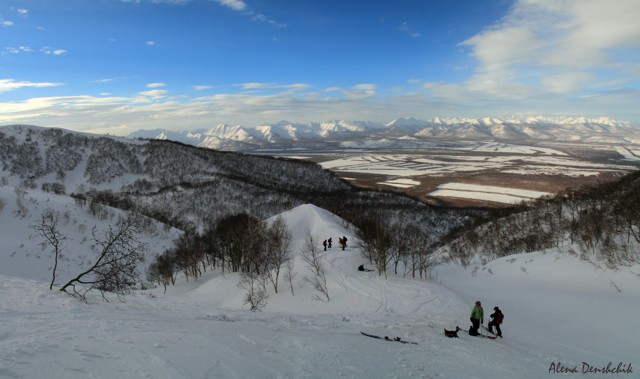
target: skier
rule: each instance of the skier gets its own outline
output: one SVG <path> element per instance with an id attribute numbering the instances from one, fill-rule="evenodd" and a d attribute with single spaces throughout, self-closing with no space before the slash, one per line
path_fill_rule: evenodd
<path id="1" fill-rule="evenodd" d="M 501 310 L 496 306 L 495 308 L 494 306 L 494 312 L 490 316 L 492 320 L 488 323 L 488 331 L 502 338 L 502 334 L 501 332 L 500 325 L 503 321 L 504 316 Z M 496 333 L 493 332 L 493 327 L 495 326 L 496 328 Z"/>
<path id="2" fill-rule="evenodd" d="M 345 236 L 343 236 L 342 241 L 342 250 L 344 251 L 347 245 L 347 237 Z"/>
<path id="3" fill-rule="evenodd" d="M 328 248 L 331 248 L 332 246 L 332 238 L 330 237 L 327 242 L 328 242 Z"/>
<path id="4" fill-rule="evenodd" d="M 323 241 L 324 251 L 328 250 L 327 249 L 327 240 L 325 240 Z"/>
<path id="5" fill-rule="evenodd" d="M 473 336 L 479 335 L 478 330 L 483 322 L 484 312 L 480 301 L 476 301 L 471 313 L 470 320 L 472 322 L 472 326 L 469 330 L 469 334 Z"/>

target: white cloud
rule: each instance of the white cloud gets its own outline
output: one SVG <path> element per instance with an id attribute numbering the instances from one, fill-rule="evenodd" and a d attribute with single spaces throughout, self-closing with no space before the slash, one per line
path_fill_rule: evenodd
<path id="1" fill-rule="evenodd" d="M 263 83 L 257 82 L 251 82 L 249 83 L 244 83 L 235 85 L 236 87 L 240 87 L 244 90 L 262 90 L 277 89 L 281 89 L 289 91 L 301 91 L 312 87 L 308 84 L 301 83 L 289 84 Z"/>
<path id="2" fill-rule="evenodd" d="M 270 17 L 263 14 L 257 13 L 250 13 L 247 15 L 251 16 L 252 20 L 255 21 L 262 22 L 268 24 L 277 28 L 285 28 L 288 26 L 284 23 L 281 23 L 275 20 Z"/>
<path id="3" fill-rule="evenodd" d="M 148 2 L 146 3 L 159 4 L 175 4 L 180 5 L 185 4 L 190 2 L 192 0 L 121 0 L 122 2 L 127 3 L 133 3 L 138 4 Z"/>
<path id="4" fill-rule="evenodd" d="M 194 98 L 183 98 L 178 102 L 161 89 L 147 90 L 130 97 L 101 96 L 76 96 L 33 98 L 20 101 L 0 102 L 0 124 L 25 123 L 99 133 L 126 134 L 139 128 L 160 128 L 175 129 L 177 125 L 185 129 L 196 129 L 224 122 L 249 126 L 280 121 L 284 119 L 296 122 L 321 121 L 337 119 L 387 122 L 398 117 L 410 116 L 422 119 L 453 116 L 474 117 L 497 116 L 515 114 L 534 114 L 596 117 L 605 116 L 640 123 L 637 107 L 640 102 L 640 90 L 628 88 L 597 92 L 590 96 L 570 97 L 552 93 L 529 97 L 526 102 L 517 102 L 469 91 L 464 84 L 451 84 L 440 82 L 426 82 L 422 86 L 428 94 L 419 93 L 389 96 L 379 96 L 377 85 L 369 83 L 359 84 L 348 88 L 332 87 L 319 92 L 291 91 L 287 88 L 272 88 L 286 85 L 255 83 L 246 83 L 247 87 L 270 89 L 233 93 L 224 93 Z M 19 82 L 6 79 L 0 82 L 0 92 L 28 86 L 48 86 L 60 84 Z"/>
<path id="5" fill-rule="evenodd" d="M 286 95 L 299 93 L 305 91 L 311 87 L 311 85 L 302 83 L 286 84 L 268 83 L 252 82 L 248 82 L 250 83 L 235 84 L 234 87 L 239 87 L 243 90 L 249 93 L 278 93 L 282 95 Z"/>
<path id="6" fill-rule="evenodd" d="M 129 79 L 135 78 L 135 76 L 122 76 L 120 77 L 116 77 L 104 78 L 91 81 L 89 82 L 92 83 L 107 83 L 120 80 Z"/>
<path id="7" fill-rule="evenodd" d="M 330 87 L 325 89 L 325 92 L 338 92 L 342 94 L 349 100 L 361 100 L 374 97 L 377 95 L 376 89 L 378 87 L 374 84 L 364 83 L 366 84 L 358 84 L 353 86 L 349 89 L 345 89 L 340 87 Z"/>
<path id="8" fill-rule="evenodd" d="M 165 83 L 157 82 L 153 83 L 150 83 L 145 86 L 148 88 L 156 88 L 165 87 L 166 85 Z"/>
<path id="9" fill-rule="evenodd" d="M 218 3 L 226 7 L 230 8 L 234 10 L 239 11 L 246 10 L 247 6 L 245 2 L 241 0 L 214 0 Z"/>
<path id="10" fill-rule="evenodd" d="M 23 54 L 32 53 L 36 50 L 28 46 L 21 46 L 15 47 L 9 46 L 11 47 L 6 47 L 2 50 L 6 53 L 13 54 Z M 40 52 L 46 55 L 60 56 L 66 54 L 67 51 L 63 49 L 54 49 L 50 47 L 44 47 L 39 49 Z"/>
<path id="11" fill-rule="evenodd" d="M 27 9 L 21 8 L 16 10 L 18 14 L 24 17 L 27 17 L 29 12 Z"/>
<path id="12" fill-rule="evenodd" d="M 408 35 L 413 38 L 417 38 L 421 37 L 421 34 L 413 31 L 414 30 L 411 30 L 407 22 L 403 22 L 399 28 L 397 29 L 404 33 Z"/>
<path id="13" fill-rule="evenodd" d="M 547 75 L 542 81 L 544 87 L 555 93 L 570 93 L 579 91 L 582 83 L 589 81 L 593 79 L 593 75 L 583 72 L 565 73 L 555 75 Z"/>
<path id="14" fill-rule="evenodd" d="M 252 21 L 257 22 L 265 23 L 274 27 L 279 28 L 284 28 L 288 26 L 284 23 L 279 22 L 272 18 L 266 15 L 255 10 L 250 9 L 246 2 L 239 0 L 213 0 L 223 6 L 232 9 L 232 10 L 242 12 L 242 15 L 245 16 L 250 17 Z"/>
<path id="15" fill-rule="evenodd" d="M 193 88 L 191 89 L 198 91 L 202 91 L 207 90 L 215 87 L 207 85 L 195 85 L 191 87 Z"/>
<path id="16" fill-rule="evenodd" d="M 150 90 L 148 91 L 144 91 L 139 93 L 139 95 L 144 96 L 142 97 L 157 99 L 164 97 L 168 92 L 169 91 L 163 90 Z M 147 102 L 147 99 L 142 100 Z"/>
<path id="17" fill-rule="evenodd" d="M 0 93 L 16 90 L 22 88 L 39 88 L 54 87 L 63 85 L 62 83 L 46 82 L 35 82 L 21 81 L 17 81 L 13 79 L 0 79 Z"/>
<path id="18" fill-rule="evenodd" d="M 63 49 L 55 49 L 48 47 L 44 47 L 40 49 L 41 52 L 47 55 L 52 55 L 57 56 L 64 55 L 67 51 Z"/>
<path id="19" fill-rule="evenodd" d="M 607 76 L 622 77 L 632 63 L 614 61 L 640 46 L 640 3 L 636 0 L 568 0 L 564 1 L 546 0 L 519 0 L 501 21 L 460 44 L 471 49 L 471 54 L 479 63 L 473 77 L 467 83 L 470 90 L 481 91 L 496 95 L 525 97 L 537 91 L 568 92 L 592 88 L 600 72 L 607 70 Z"/>
<path id="20" fill-rule="evenodd" d="M 5 46 L 4 51 L 11 54 L 20 54 L 31 53 L 34 51 L 31 47 L 27 46 L 19 46 L 17 47 L 6 47 Z"/>
<path id="21" fill-rule="evenodd" d="M 14 24 L 14 22 L 13 21 L 5 20 L 0 20 L 0 26 L 7 27 L 13 26 Z"/>

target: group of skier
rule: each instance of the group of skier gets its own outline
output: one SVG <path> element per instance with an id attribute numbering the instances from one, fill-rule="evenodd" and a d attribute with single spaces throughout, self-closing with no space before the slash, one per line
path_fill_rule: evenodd
<path id="1" fill-rule="evenodd" d="M 472 324 L 469 330 L 469 334 L 473 336 L 480 335 L 479 330 L 480 326 L 483 324 L 484 318 L 484 311 L 481 305 L 481 301 L 476 301 L 474 306 L 471 312 L 470 320 Z M 497 336 L 502 337 L 502 332 L 500 326 L 503 322 L 504 316 L 502 312 L 496 305 L 493 309 L 494 311 L 490 316 L 491 320 L 488 324 L 488 331 L 493 334 Z M 494 333 L 494 326 L 496 330 Z"/>
<path id="2" fill-rule="evenodd" d="M 484 311 L 480 301 L 476 301 L 474 306 L 471 311 L 470 320 L 472 324 L 469 330 L 469 334 L 473 336 L 481 335 L 479 330 L 484 321 Z M 500 308 L 496 306 L 493 308 L 494 312 L 490 316 L 491 319 L 487 326 L 487 330 L 494 335 L 502 338 L 502 332 L 500 326 L 503 322 L 504 316 Z M 455 331 L 449 331 L 445 329 L 445 335 L 452 337 L 457 337 L 457 331 L 463 330 L 457 326 Z M 343 235 L 339 240 L 340 247 L 345 250 L 347 242 L 347 237 Z M 332 238 L 323 241 L 324 251 L 332 247 Z M 364 268 L 364 264 L 357 267 L 359 271 L 374 271 L 369 269 Z"/>
<path id="3" fill-rule="evenodd" d="M 345 250 L 347 243 L 347 237 L 345 236 L 339 238 L 339 244 L 343 251 Z M 324 252 L 325 251 L 327 251 L 327 248 L 331 248 L 332 246 L 332 238 L 328 238 L 328 239 L 323 241 Z"/>

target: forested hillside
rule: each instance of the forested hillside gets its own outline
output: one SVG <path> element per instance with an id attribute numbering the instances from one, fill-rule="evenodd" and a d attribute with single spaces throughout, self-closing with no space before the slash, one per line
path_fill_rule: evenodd
<path id="1" fill-rule="evenodd" d="M 495 215 L 489 220 L 474 228 L 459 231 L 451 236 L 451 241 L 445 250 L 452 257 L 466 263 L 476 256 L 480 256 L 484 261 L 507 255 L 544 250 L 566 251 L 595 262 L 602 262 L 611 267 L 640 262 L 640 172 L 635 172 L 624 177 L 617 182 L 603 184 L 593 187 L 570 191 L 522 205 Z"/>
<path id="2" fill-rule="evenodd" d="M 397 230 L 404 230 L 409 225 L 424 236 L 425 245 L 431 246 L 453 228 L 460 228 L 485 215 L 487 211 L 435 208 L 398 193 L 357 189 L 315 163 L 286 159 L 211 150 L 168 141 L 147 141 L 88 135 L 61 130 L 26 126 L 8 126 L 0 130 L 0 159 L 2 184 L 25 190 L 42 190 L 74 197 L 80 205 L 106 205 L 143 214 L 183 230 L 201 234 L 213 228 L 222 218 L 243 214 L 262 220 L 304 203 L 312 203 L 336 213 L 353 225 L 360 225 L 372 219 L 381 220 Z"/>
<path id="3" fill-rule="evenodd" d="M 106 205 L 142 214 L 201 237 L 216 229 L 221 219 L 243 214 L 260 221 L 304 203 L 312 203 L 331 211 L 359 229 L 363 240 L 386 260 L 397 262 L 402 251 L 408 251 L 408 234 L 418 234 L 421 248 L 430 252 L 437 246 L 449 257 L 468 262 L 477 255 L 486 260 L 514 253 L 553 249 L 571 252 L 615 265 L 637 262 L 640 237 L 640 173 L 631 174 L 618 182 L 566 193 L 498 212 L 475 209 L 448 209 L 432 207 L 395 192 L 372 191 L 355 188 L 315 163 L 205 149 L 168 141 L 146 141 L 87 135 L 60 130 L 25 126 L 11 126 L 0 129 L 0 184 L 22 190 L 41 190 L 74 197 L 79 204 Z M 388 250 L 396 257 L 387 258 Z"/>

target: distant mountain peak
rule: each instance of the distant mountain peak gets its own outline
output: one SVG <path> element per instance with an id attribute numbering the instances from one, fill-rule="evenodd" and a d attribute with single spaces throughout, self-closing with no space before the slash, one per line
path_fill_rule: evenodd
<path id="1" fill-rule="evenodd" d="M 366 121 L 348 121 L 336 119 L 322 122 L 298 123 L 282 120 L 272 124 L 266 123 L 251 127 L 237 125 L 219 124 L 211 128 L 194 131 L 142 130 L 132 133 L 129 137 L 173 140 L 198 146 L 229 150 L 249 150 L 266 147 L 281 148 L 290 148 L 302 144 L 317 144 L 338 142 L 343 146 L 361 146 L 366 139 L 371 146 L 401 148 L 403 140 L 412 142 L 438 139 L 476 139 L 480 140 L 495 139 L 521 142 L 541 140 L 549 140 L 579 142 L 584 141 L 594 142 L 601 141 L 627 143 L 640 140 L 640 133 L 629 124 L 605 117 L 594 118 L 580 117 L 557 117 L 524 115 L 522 116 L 470 118 L 458 117 L 438 117 L 428 120 L 422 120 L 411 117 L 401 117 L 386 123 Z"/>

